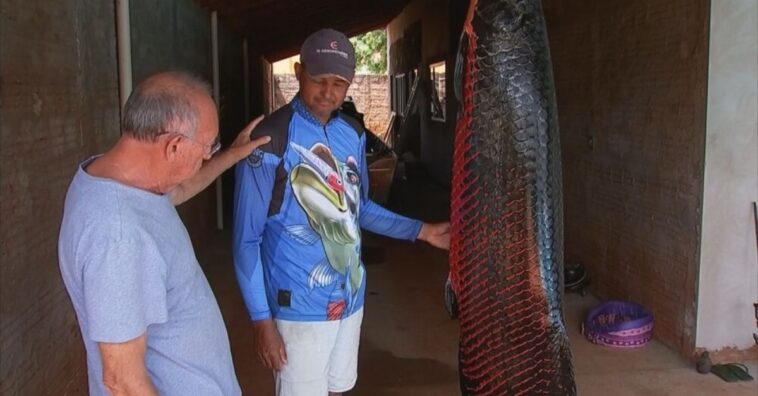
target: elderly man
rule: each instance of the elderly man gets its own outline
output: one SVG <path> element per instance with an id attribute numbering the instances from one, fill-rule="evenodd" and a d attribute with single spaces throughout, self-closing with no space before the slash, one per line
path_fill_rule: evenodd
<path id="1" fill-rule="evenodd" d="M 90 395 L 237 395 L 241 393 L 234 373 L 227 334 L 216 300 L 198 263 L 186 230 L 173 207 L 203 189 L 222 172 L 268 139 L 250 140 L 250 132 L 259 120 L 254 121 L 243 130 L 230 148 L 213 157 L 219 148 L 217 111 L 206 83 L 182 72 L 156 74 L 137 86 L 127 101 L 123 113 L 123 134 L 114 146 L 103 155 L 91 158 L 80 165 L 68 189 L 59 240 L 60 270 L 77 315 L 87 354 Z"/>
<path id="2" fill-rule="evenodd" d="M 272 140 L 237 165 L 233 243 L 236 273 L 252 321 L 260 360 L 274 371 L 277 395 L 336 395 L 351 389 L 357 380 L 357 357 L 365 289 L 365 271 L 360 259 L 361 228 L 387 236 L 411 241 L 419 239 L 446 250 L 449 244 L 448 224 L 426 224 L 387 211 L 368 198 L 368 174 L 365 154 L 366 134 L 358 121 L 338 111 L 354 76 L 355 60 L 353 47 L 344 34 L 325 28 L 309 36 L 301 47 L 301 64 L 294 65 L 300 90 L 292 102 L 272 114 L 253 132 L 253 136 L 270 135 Z"/>

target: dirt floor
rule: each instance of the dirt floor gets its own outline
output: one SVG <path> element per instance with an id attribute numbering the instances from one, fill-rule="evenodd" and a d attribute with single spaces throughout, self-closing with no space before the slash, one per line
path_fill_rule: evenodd
<path id="1" fill-rule="evenodd" d="M 457 350 L 457 323 L 448 317 L 442 305 L 442 286 L 447 275 L 447 253 L 421 243 L 413 244 L 367 234 L 364 238 L 364 257 L 368 274 L 366 304 L 360 351 L 358 383 L 350 395 L 458 395 Z M 697 373 L 692 364 L 656 341 L 638 350 L 620 350 L 602 347 L 589 343 L 579 333 L 579 325 L 586 311 L 599 301 L 590 295 L 567 294 L 565 301 L 565 310 L 571 338 L 578 393 L 582 395 L 749 395 L 758 396 L 758 380 L 738 383 L 725 383 L 713 374 L 703 375 Z M 217 233 L 214 243 L 199 256 L 221 307 L 228 329 L 238 377 L 245 395 L 273 395 L 273 376 L 257 362 L 248 319 L 233 273 L 230 232 Z M 448 202 L 446 190 L 436 185 L 415 180 L 395 184 L 388 206 L 399 212 L 428 221 L 445 220 Z M 748 362 L 751 374 L 758 379 L 758 362 Z"/>

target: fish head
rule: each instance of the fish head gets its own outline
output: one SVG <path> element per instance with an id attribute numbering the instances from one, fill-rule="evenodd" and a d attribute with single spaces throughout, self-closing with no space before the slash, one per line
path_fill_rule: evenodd
<path id="1" fill-rule="evenodd" d="M 344 194 L 344 187 L 341 188 L 341 181 L 338 185 L 335 178 L 325 178 L 314 168 L 307 164 L 300 164 L 290 171 L 290 180 L 295 196 L 308 213 L 318 213 L 325 215 L 335 212 L 347 212 L 347 206 Z"/>
<path id="2" fill-rule="evenodd" d="M 345 189 L 342 181 L 338 174 L 335 171 L 327 176 L 327 180 L 326 181 L 328 186 L 332 188 L 335 192 L 340 193 L 344 193 Z"/>

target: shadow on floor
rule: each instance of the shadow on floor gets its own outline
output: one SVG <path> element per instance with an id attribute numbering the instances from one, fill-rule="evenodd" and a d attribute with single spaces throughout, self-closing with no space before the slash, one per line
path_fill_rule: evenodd
<path id="1" fill-rule="evenodd" d="M 448 365 L 450 363 L 422 357 L 399 357 L 395 352 L 379 348 L 368 340 L 364 340 L 361 345 L 359 354 L 360 358 L 359 383 L 350 395 L 377 395 L 394 394 L 405 389 L 407 393 L 413 388 L 450 383 L 450 379 L 456 377 L 457 369 Z"/>

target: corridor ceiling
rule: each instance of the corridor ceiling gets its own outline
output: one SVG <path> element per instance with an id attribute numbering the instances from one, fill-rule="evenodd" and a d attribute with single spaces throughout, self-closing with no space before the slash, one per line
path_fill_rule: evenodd
<path id="1" fill-rule="evenodd" d="M 248 39 L 249 46 L 261 53 L 271 62 L 279 60 L 298 53 L 302 42 L 311 32 L 324 27 L 330 27 L 341 31 L 350 36 L 383 27 L 399 14 L 409 0 L 198 0 L 202 6 L 212 11 L 218 11 L 219 18 L 224 21 L 233 29 Z"/>

